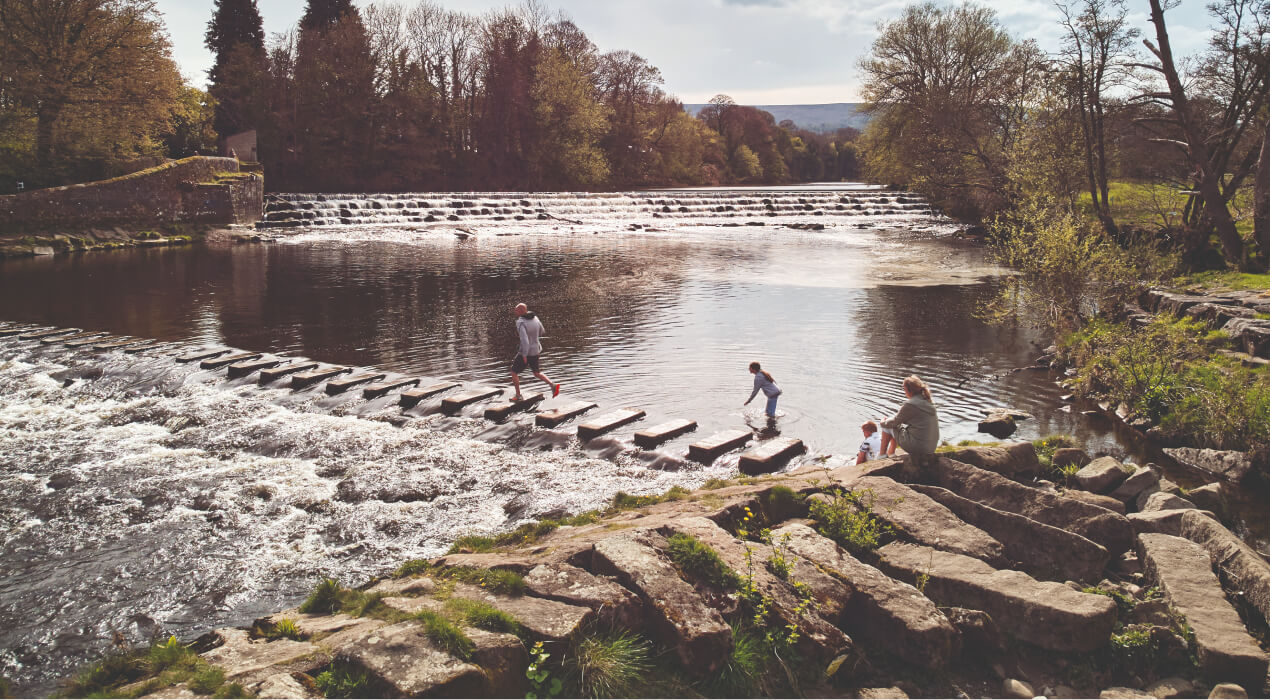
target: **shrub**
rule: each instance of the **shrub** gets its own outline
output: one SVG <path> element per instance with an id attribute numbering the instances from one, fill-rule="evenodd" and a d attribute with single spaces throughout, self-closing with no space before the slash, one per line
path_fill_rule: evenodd
<path id="1" fill-rule="evenodd" d="M 619 491 L 613 498 L 611 504 L 611 510 L 616 511 L 635 509 L 666 502 L 683 500 L 691 494 L 689 490 L 681 486 L 676 485 L 671 487 L 666 493 L 659 495 L 635 496 Z"/>
<path id="2" fill-rule="evenodd" d="M 290 618 L 283 618 L 278 620 L 274 623 L 271 636 L 275 638 L 286 638 L 299 641 L 303 638 L 294 620 Z"/>
<path id="3" fill-rule="evenodd" d="M 719 556 L 714 550 L 689 534 L 677 533 L 667 539 L 668 545 L 667 554 L 683 573 L 692 578 L 719 588 L 737 587 L 739 576 Z"/>
<path id="4" fill-rule="evenodd" d="M 873 551 L 894 535 L 892 528 L 878 519 L 873 513 L 874 495 L 870 489 L 859 493 L 835 489 L 829 492 L 832 500 L 827 503 L 820 500 L 813 501 L 810 508 L 811 516 L 816 522 L 817 531 L 833 540 L 853 554 L 859 555 Z"/>
<path id="5" fill-rule="evenodd" d="M 597 698 L 630 697 L 642 683 L 644 677 L 650 669 L 650 644 L 639 636 L 626 632 L 584 637 L 574 648 L 566 664 L 569 675 L 581 696 Z"/>

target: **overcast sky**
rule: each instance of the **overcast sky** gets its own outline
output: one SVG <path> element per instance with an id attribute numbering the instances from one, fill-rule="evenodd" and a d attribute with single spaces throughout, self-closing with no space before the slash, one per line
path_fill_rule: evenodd
<path id="1" fill-rule="evenodd" d="M 568 15 L 603 50 L 627 49 L 642 55 L 663 71 L 666 90 L 687 103 L 700 103 L 721 92 L 744 104 L 808 104 L 859 101 L 856 64 L 877 33 L 877 22 L 899 16 L 906 0 L 556 0 L 547 6 Z M 213 58 L 203 45 L 203 35 L 212 10 L 208 0 L 156 0 L 165 15 L 177 60 L 188 79 L 202 87 Z M 1036 39 L 1046 50 L 1056 49 L 1059 40 L 1056 11 L 1050 0 L 985 0 L 1015 36 Z M 1206 42 L 1208 19 L 1204 9 L 1207 0 L 1187 0 L 1167 14 L 1175 53 L 1183 56 L 1202 49 Z M 286 31 L 297 23 L 305 5 L 304 0 L 258 0 L 268 34 Z M 476 13 L 513 4 L 505 0 L 439 0 L 450 9 Z M 1147 0 L 1128 0 L 1134 24 L 1151 36 Z"/>

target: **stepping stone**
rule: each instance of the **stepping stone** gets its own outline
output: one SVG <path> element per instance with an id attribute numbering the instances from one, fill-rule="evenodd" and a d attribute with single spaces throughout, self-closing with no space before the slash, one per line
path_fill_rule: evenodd
<path id="1" fill-rule="evenodd" d="M 416 405 L 425 399 L 444 393 L 460 386 L 460 384 L 455 382 L 444 382 L 401 393 L 400 406 L 408 409 Z"/>
<path id="2" fill-rule="evenodd" d="M 346 392 L 355 386 L 384 379 L 387 375 L 380 373 L 362 373 L 345 378 L 328 382 L 325 388 L 325 392 L 329 395 L 338 395 Z"/>
<path id="3" fill-rule="evenodd" d="M 221 356 L 233 351 L 226 348 L 220 349 L 205 349 L 181 356 L 176 359 L 176 363 L 187 364 Z"/>
<path id="4" fill-rule="evenodd" d="M 50 337 L 68 335 L 82 332 L 82 329 L 55 329 L 39 330 L 23 333 L 17 336 L 21 340 L 28 340 L 50 338 Z"/>
<path id="5" fill-rule="evenodd" d="M 414 379 L 404 379 L 373 384 L 367 387 L 363 391 L 363 397 L 369 400 L 381 397 L 397 389 L 418 385 L 421 381 L 416 378 Z"/>
<path id="6" fill-rule="evenodd" d="M 743 446 L 752 439 L 753 433 L 749 431 L 737 430 L 731 430 L 719 433 L 689 446 L 688 458 L 697 462 L 708 465 L 723 454 Z"/>
<path id="7" fill-rule="evenodd" d="M 868 476 L 857 479 L 850 489 L 872 503 L 871 509 L 876 517 L 892 526 L 896 532 L 903 533 L 904 538 L 927 546 L 973 557 L 1000 568 L 1008 565 L 1003 544 L 975 526 L 965 522 L 950 510 L 926 495 L 886 477 Z"/>
<path id="8" fill-rule="evenodd" d="M 442 411 L 448 414 L 456 414 L 466 406 L 497 396 L 502 393 L 502 389 L 490 387 L 482 387 L 469 390 L 442 400 Z"/>
<path id="9" fill-rule="evenodd" d="M 7 337 L 19 335 L 41 327 L 30 325 L 22 325 L 1 329 L 0 330 L 0 337 Z"/>
<path id="10" fill-rule="evenodd" d="M 578 426 L 578 437 L 582 440 L 589 440 L 644 418 L 646 414 L 644 410 L 632 409 L 620 409 L 586 421 Z"/>
<path id="11" fill-rule="evenodd" d="M 125 348 L 142 344 L 153 345 L 153 341 L 142 339 L 120 339 L 114 342 L 101 343 L 93 345 L 93 349 L 99 351 L 107 351 Z"/>
<path id="12" fill-rule="evenodd" d="M 779 438 L 765 442 L 741 455 L 739 461 L 739 468 L 741 472 L 752 475 L 772 472 L 784 465 L 794 457 L 806 453 L 806 447 L 801 439 L 787 438 Z"/>
<path id="13" fill-rule="evenodd" d="M 261 353 L 248 353 L 239 353 L 212 359 L 205 360 L 200 363 L 200 368 L 206 370 L 213 370 L 233 364 L 257 359 L 261 357 Z"/>
<path id="14" fill-rule="evenodd" d="M 306 388 L 321 382 L 352 371 L 351 368 L 339 366 L 334 366 L 323 369 L 316 369 L 295 374 L 292 376 L 291 387 L 294 389 L 301 389 Z"/>
<path id="15" fill-rule="evenodd" d="M 698 424 L 694 421 L 683 419 L 675 419 L 635 433 L 634 441 L 637 446 L 646 449 L 652 449 L 672 439 L 697 430 Z"/>
<path id="16" fill-rule="evenodd" d="M 164 348 L 168 344 L 155 341 L 146 341 L 145 344 L 138 346 L 131 346 L 124 349 L 124 353 L 133 355 L 148 351 Z"/>
<path id="17" fill-rule="evenodd" d="M 597 404 L 581 401 L 577 401 L 555 409 L 537 414 L 535 418 L 535 424 L 540 427 L 549 428 L 554 428 L 565 422 L 583 414 L 597 407 Z"/>
<path id="18" fill-rule="evenodd" d="M 262 370 L 258 382 L 262 386 L 273 382 L 281 378 L 299 373 L 313 370 L 319 367 L 319 363 L 306 361 L 293 362 L 271 369 Z"/>
<path id="19" fill-rule="evenodd" d="M 541 393 L 524 395 L 520 401 L 511 401 L 492 404 L 484 411 L 484 418 L 493 421 L 500 421 L 505 419 L 513 413 L 525 411 L 531 408 L 545 399 L 545 395 Z"/>
<path id="20" fill-rule="evenodd" d="M 229 365 L 227 374 L 230 379 L 245 377 L 257 371 L 276 367 L 283 362 L 280 358 L 264 358 L 244 361 Z"/>
<path id="21" fill-rule="evenodd" d="M 112 338 L 106 334 L 100 333 L 85 334 L 73 340 L 72 339 L 64 338 L 59 341 L 69 348 L 79 348 L 86 347 Z"/>
<path id="22" fill-rule="evenodd" d="M 908 582 L 926 576 L 924 591 L 927 596 L 942 605 L 969 608 L 987 613 L 1002 631 L 1044 649 L 1063 652 L 1088 652 L 1105 645 L 1116 624 L 1116 604 L 1110 597 L 1078 592 L 1061 583 L 1037 581 L 1023 572 L 1011 570 L 998 570 L 975 558 L 918 545 L 894 542 L 877 550 L 880 568 L 892 576 Z"/>

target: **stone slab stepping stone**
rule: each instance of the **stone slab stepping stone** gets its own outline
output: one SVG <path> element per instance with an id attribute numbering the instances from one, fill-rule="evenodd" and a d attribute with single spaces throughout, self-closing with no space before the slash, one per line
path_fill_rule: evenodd
<path id="1" fill-rule="evenodd" d="M 906 581 L 916 581 L 919 576 L 926 576 L 925 591 L 930 598 L 944 605 L 963 607 L 987 612 L 999 628 L 1017 638 L 1045 649 L 1067 652 L 1092 651 L 1107 643 L 1116 623 L 1116 604 L 1110 597 L 1077 592 L 1062 583 L 1038 581 L 1020 571 L 995 569 L 979 559 L 918 545 L 896 542 L 878 549 L 879 566 L 893 576 Z"/>
<path id="2" fill-rule="evenodd" d="M 943 667 L 952 659 L 958 632 L 930 600 L 911 585 L 891 579 L 876 568 L 856 559 L 831 540 L 803 524 L 788 524 L 772 532 L 775 541 L 784 541 L 792 552 L 808 560 L 852 589 L 853 593 L 841 618 L 844 630 L 854 638 L 870 646 L 878 646 L 895 654 L 904 661 L 926 667 Z"/>
<path id="3" fill-rule="evenodd" d="M 481 695 L 486 688 L 486 680 L 480 667 L 458 659 L 448 653 L 437 648 L 427 637 L 421 623 L 414 621 L 407 621 L 378 629 L 362 639 L 351 641 L 335 649 L 336 657 L 361 666 L 389 687 L 388 697 L 473 697 Z"/>
<path id="4" fill-rule="evenodd" d="M 114 342 L 99 343 L 93 345 L 93 349 L 97 351 L 108 351 L 126 348 L 134 346 L 138 346 L 144 344 L 149 345 L 153 345 L 153 341 L 142 339 L 120 339 Z"/>
<path id="5" fill-rule="evenodd" d="M 1230 585 L 1241 591 L 1266 620 L 1270 620 L 1270 564 L 1254 549 L 1212 517 L 1196 510 L 1171 511 L 1181 514 L 1177 534 L 1199 544 L 1205 548 L 1214 564 L 1220 568 Z"/>
<path id="6" fill-rule="evenodd" d="M 596 573 L 615 576 L 619 583 L 640 596 L 650 614 L 650 620 L 662 637 L 675 645 L 678 656 L 685 666 L 695 669 L 703 675 L 717 670 L 729 657 L 732 646 L 731 628 L 716 609 L 707 604 L 693 586 L 683 580 L 674 566 L 659 553 L 658 549 L 665 546 L 665 538 L 647 531 L 633 531 L 610 537 L 595 543 L 592 556 L 592 565 Z"/>
<path id="7" fill-rule="evenodd" d="M 806 452 L 806 447 L 802 440 L 793 438 L 778 438 L 767 441 L 744 453 L 740 456 L 738 465 L 741 472 L 751 475 L 773 472 L 786 464 L 793 458 Z"/>
<path id="8" fill-rule="evenodd" d="M 871 509 L 876 517 L 891 525 L 901 537 L 927 546 L 973 557 L 997 567 L 1008 565 L 1003 544 L 979 528 L 964 521 L 948 508 L 924 494 L 886 477 L 867 476 L 857 479 L 851 490 L 872 501 Z"/>
<path id="9" fill-rule="evenodd" d="M 252 360 L 258 359 L 263 355 L 260 353 L 254 353 L 247 352 L 243 353 L 238 353 L 205 360 L 200 363 L 200 368 L 206 370 L 212 370 L 221 368 L 229 365 Z"/>
<path id="10" fill-rule="evenodd" d="M 22 325 L 1 329 L 0 330 L 0 337 L 6 337 L 17 336 L 24 333 L 30 332 L 41 327 L 30 325 Z"/>
<path id="11" fill-rule="evenodd" d="M 281 378 L 303 372 L 312 371 L 319 367 L 319 363 L 306 361 L 301 361 L 297 362 L 293 362 L 271 369 L 262 370 L 259 377 L 258 382 L 261 385 L 269 384 Z"/>
<path id="12" fill-rule="evenodd" d="M 645 411 L 637 409 L 620 409 L 603 415 L 589 419 L 578 426 L 578 436 L 580 440 L 589 440 L 614 430 L 618 428 L 643 419 L 646 415 Z"/>
<path id="13" fill-rule="evenodd" d="M 373 384 L 364 388 L 363 393 L 363 397 L 369 400 L 382 397 L 395 390 L 410 387 L 417 386 L 421 381 L 416 378 L 402 379 L 389 381 Z"/>
<path id="14" fill-rule="evenodd" d="M 338 395 L 346 392 L 350 389 L 359 385 L 377 381 L 384 379 L 386 375 L 382 373 L 360 373 L 344 378 L 328 382 L 325 388 L 325 392 L 329 395 Z"/>
<path id="15" fill-rule="evenodd" d="M 227 348 L 219 349 L 205 349 L 182 355 L 176 358 L 176 363 L 186 364 L 198 362 L 228 354 L 233 351 Z"/>
<path id="16" fill-rule="evenodd" d="M 1035 521 L 1017 514 L 999 510 L 957 495 L 943 488 L 910 484 L 911 488 L 931 498 L 948 509 L 960 519 L 986 532 L 1004 546 L 1006 556 L 1012 561 L 1021 563 L 1023 569 L 1035 576 L 1048 580 L 1064 581 L 1069 580 L 1092 582 L 1099 580 L 1111 556 L 1105 548 L 1079 535 Z"/>
<path id="17" fill-rule="evenodd" d="M 59 336 L 69 335 L 82 332 L 82 329 L 49 329 L 47 330 L 39 330 L 23 333 L 17 336 L 21 340 L 32 340 L 49 338 Z"/>
<path id="18" fill-rule="evenodd" d="M 222 644 L 200 655 L 207 661 L 226 670 L 227 680 L 248 684 L 262 680 L 277 673 L 275 667 L 293 662 L 318 653 L 320 649 L 315 644 L 287 639 L 269 640 L 251 640 L 246 630 L 234 629 L 220 629 L 213 633 Z"/>
<path id="19" fill-rule="evenodd" d="M 535 417 L 535 424 L 540 427 L 549 428 L 554 428 L 597 407 L 597 404 L 584 401 L 577 401 L 555 409 L 538 413 Z"/>
<path id="20" fill-rule="evenodd" d="M 461 385 L 455 382 L 442 382 L 417 389 L 401 393 L 400 405 L 405 408 L 411 408 L 426 399 L 446 392 L 455 389 Z"/>
<path id="21" fill-rule="evenodd" d="M 321 368 L 297 373 L 292 376 L 291 385 L 292 389 L 303 389 L 352 371 L 351 368 L 336 366 L 331 367 Z"/>
<path id="22" fill-rule="evenodd" d="M 448 397 L 442 400 L 442 411 L 448 414 L 454 414 L 459 412 L 467 406 L 502 394 L 502 389 L 491 387 L 478 387 L 463 392 L 454 396 Z"/>
<path id="23" fill-rule="evenodd" d="M 245 377 L 257 371 L 273 368 L 281 364 L 283 360 L 279 358 L 265 358 L 259 359 L 247 360 L 228 365 L 227 376 L 231 379 Z"/>
<path id="24" fill-rule="evenodd" d="M 124 348 L 125 355 L 126 354 L 134 355 L 154 350 L 162 349 L 168 346 L 169 344 L 155 341 L 147 341 L 145 344 L 137 346 L 131 346 Z"/>
<path id="25" fill-rule="evenodd" d="M 731 430 L 718 433 L 689 446 L 688 459 L 704 464 L 710 464 L 721 455 L 743 446 L 753 438 L 753 432 L 742 430 Z"/>
<path id="26" fill-rule="evenodd" d="M 538 597 L 578 606 L 585 606 L 596 612 L 598 623 L 617 628 L 638 629 L 643 623 L 645 614 L 643 604 L 638 596 L 609 579 L 600 577 L 577 567 L 562 563 L 536 566 L 524 578 L 526 591 Z"/>
<path id="27" fill-rule="evenodd" d="M 99 343 L 122 340 L 121 338 L 101 333 L 87 335 L 77 340 L 64 339 L 64 345 L 69 348 L 80 348 L 92 346 L 95 347 Z"/>
<path id="28" fill-rule="evenodd" d="M 104 337 L 106 334 L 102 332 L 86 332 L 68 336 L 44 339 L 39 342 L 46 345 L 59 344 L 63 344 L 69 347 L 81 347 Z"/>
<path id="29" fill-rule="evenodd" d="M 545 395 L 541 392 L 522 396 L 521 401 L 511 401 L 495 403 L 486 408 L 484 412 L 484 418 L 493 421 L 500 421 L 505 419 L 513 413 L 527 411 L 545 399 Z"/>
<path id="30" fill-rule="evenodd" d="M 675 419 L 635 433 L 634 441 L 637 446 L 646 449 L 652 449 L 672 439 L 696 430 L 698 426 L 697 422 L 685 419 Z"/>
<path id="31" fill-rule="evenodd" d="M 1137 537 L 1137 553 L 1149 578 L 1160 586 L 1166 601 L 1184 616 L 1194 633 L 1198 661 L 1204 676 L 1212 682 L 1234 681 L 1254 689 L 1264 684 L 1270 661 L 1246 630 L 1236 611 L 1226 599 L 1219 580 L 1212 570 L 1212 562 L 1207 551 L 1201 546 L 1186 539 L 1163 534 L 1145 533 Z"/>

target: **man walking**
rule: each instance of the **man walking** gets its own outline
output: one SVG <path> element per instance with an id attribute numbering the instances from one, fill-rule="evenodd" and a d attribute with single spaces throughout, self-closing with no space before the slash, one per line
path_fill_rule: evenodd
<path id="1" fill-rule="evenodd" d="M 519 342 L 518 350 L 512 365 L 512 381 L 515 388 L 515 396 L 513 401 L 519 401 L 523 399 L 520 389 L 520 373 L 527 368 L 531 369 L 535 377 L 545 382 L 552 387 L 552 397 L 558 396 L 561 385 L 552 383 L 550 379 L 540 371 L 539 358 L 542 349 L 539 336 L 545 331 L 542 324 L 533 311 L 529 311 L 526 304 L 522 303 L 515 307 L 514 312 L 517 317 L 516 326 Z"/>

